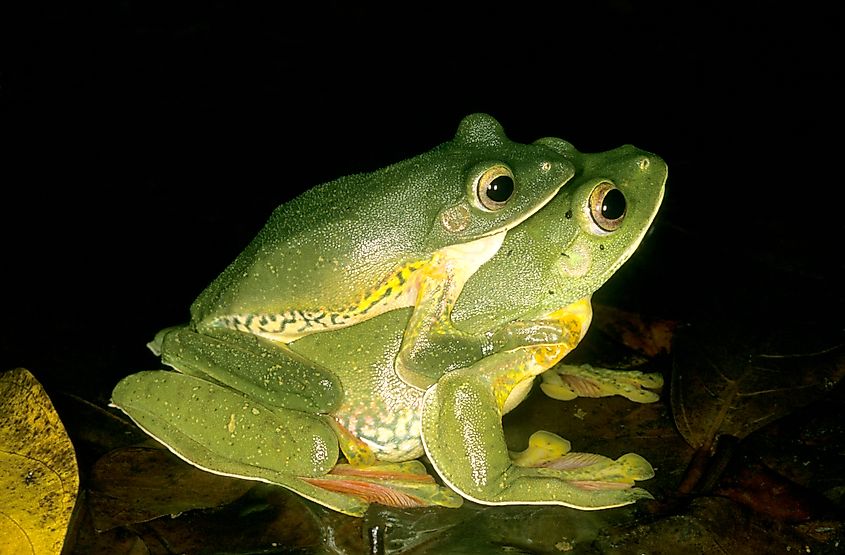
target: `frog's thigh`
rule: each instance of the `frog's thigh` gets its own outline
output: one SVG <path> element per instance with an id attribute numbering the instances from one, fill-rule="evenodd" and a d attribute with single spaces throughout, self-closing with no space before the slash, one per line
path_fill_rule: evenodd
<path id="1" fill-rule="evenodd" d="M 256 478 L 256 472 L 262 471 L 262 476 L 272 476 L 279 473 L 301 476 L 318 476 L 326 473 L 335 465 L 338 455 L 337 441 L 333 431 L 319 416 L 285 409 L 270 409 L 246 395 L 195 377 L 168 371 L 147 371 L 128 376 L 117 385 L 111 401 L 134 420 L 138 425 L 181 457 L 194 464 L 220 474 Z"/>
<path id="2" fill-rule="evenodd" d="M 332 372 L 297 354 L 285 345 L 271 343 L 258 337 L 231 330 L 216 330 L 214 336 L 198 333 L 186 328 L 177 328 L 168 332 L 161 339 L 162 361 L 184 373 L 215 381 L 245 393 L 271 407 L 280 407 L 315 413 L 328 413 L 339 405 L 343 396 L 342 386 L 339 380 Z"/>
<path id="3" fill-rule="evenodd" d="M 213 473 L 259 481 L 283 486 L 307 498 L 347 514 L 361 516 L 368 504 L 350 496 L 329 491 L 308 483 L 306 479 L 324 476 L 335 466 L 338 456 L 337 441 L 333 430 L 321 417 L 291 410 L 279 409 L 272 410 L 241 394 L 207 381 L 192 376 L 166 371 L 149 371 L 127 376 L 114 389 L 112 402 L 148 433 L 181 458 L 193 465 Z"/>
<path id="4" fill-rule="evenodd" d="M 485 504 L 555 504 L 584 509 L 597 509 L 625 505 L 650 496 L 644 489 L 631 487 L 635 479 L 645 479 L 652 475 L 650 468 L 641 467 L 642 459 L 634 455 L 626 455 L 615 461 L 607 459 L 599 466 L 570 470 L 524 467 L 513 464 L 509 456 L 496 403 L 491 388 L 476 377 L 484 374 L 473 365 L 474 372 L 457 371 L 444 377 L 427 391 L 424 401 L 422 424 L 424 448 L 435 469 L 447 484 L 468 499 Z"/>

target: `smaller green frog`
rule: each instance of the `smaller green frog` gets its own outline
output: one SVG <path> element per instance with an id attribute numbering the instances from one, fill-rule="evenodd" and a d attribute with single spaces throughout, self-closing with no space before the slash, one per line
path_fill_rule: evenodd
<path id="1" fill-rule="evenodd" d="M 479 113 L 463 119 L 454 140 L 422 155 L 370 174 L 357 175 L 322 185 L 279 207 L 255 240 L 194 303 L 190 325 L 163 330 L 150 345 L 174 371 L 149 371 L 128 376 L 114 388 L 113 402 L 147 432 L 188 462 L 211 472 L 281 485 L 328 507 L 352 515 L 362 515 L 371 501 L 395 506 L 460 505 L 461 497 L 488 504 L 556 504 L 585 509 L 615 507 L 649 495 L 633 483 L 653 476 L 651 465 L 634 453 L 615 459 L 570 451 L 567 441 L 547 432 L 534 433 L 525 452 L 508 452 L 500 418 L 525 398 L 536 375 L 544 375 L 543 391 L 558 398 L 620 394 L 639 402 L 653 402 L 662 381 L 656 376 L 556 364 L 581 340 L 591 320 L 589 297 L 637 249 L 661 202 L 667 167 L 660 158 L 628 146 L 601 154 L 581 154 L 565 141 L 549 138 L 527 145 L 510 142 L 495 119 Z M 416 459 L 425 455 L 446 486 L 439 485 Z"/>

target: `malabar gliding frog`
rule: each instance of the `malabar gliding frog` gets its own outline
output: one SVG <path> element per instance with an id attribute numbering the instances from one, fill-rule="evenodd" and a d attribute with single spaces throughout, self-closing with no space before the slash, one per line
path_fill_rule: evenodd
<path id="1" fill-rule="evenodd" d="M 193 304 L 189 325 L 162 331 L 150 345 L 175 371 L 145 371 L 125 378 L 115 388 L 112 401 L 146 431 L 186 461 L 208 471 L 281 485 L 321 504 L 351 515 L 361 515 L 371 501 L 400 506 L 427 505 L 459 506 L 462 497 L 489 504 L 544 503 L 592 509 L 624 505 L 649 494 L 633 483 L 653 475 L 648 463 L 633 453 L 616 459 L 569 453 L 567 441 L 542 431 L 534 435 L 526 452 L 508 453 L 501 427 L 501 416 L 524 398 L 535 376 L 551 368 L 578 343 L 590 322 L 589 296 L 629 257 L 641 240 L 660 203 L 667 169 L 658 157 L 629 147 L 597 155 L 582 154 L 560 139 L 542 139 L 528 146 L 510 142 L 494 118 L 477 113 L 462 120 L 455 139 L 425 154 L 385 169 L 324 184 L 279 207 L 253 242 Z M 645 389 L 661 386 L 658 377 L 560 365 L 542 387 L 554 396 L 621 394 L 646 403 L 657 398 Z M 416 459 L 425 453 L 447 487 L 437 484 Z"/>

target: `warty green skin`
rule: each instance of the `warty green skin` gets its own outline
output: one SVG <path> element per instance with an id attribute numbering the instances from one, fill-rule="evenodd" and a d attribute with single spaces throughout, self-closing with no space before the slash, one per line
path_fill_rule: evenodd
<path id="1" fill-rule="evenodd" d="M 521 225 L 509 231 L 502 248 L 468 280 L 451 314 L 453 323 L 460 329 L 472 333 L 497 328 L 515 319 L 532 320 L 593 294 L 631 256 L 644 237 L 662 201 L 668 168 L 662 158 L 628 145 L 600 153 L 580 153 L 568 142 L 553 137 L 538 140 L 564 154 L 576 168 L 576 175 L 546 207 Z M 604 232 L 596 227 L 587 210 L 588 198 L 594 187 L 604 181 L 611 182 L 624 193 L 626 204 L 625 220 L 620 228 L 612 232 Z"/>
<path id="2" fill-rule="evenodd" d="M 469 279 L 451 315 L 456 327 L 468 331 L 495 330 L 515 321 L 541 325 L 549 313 L 591 296 L 632 254 L 643 239 L 661 203 L 667 174 L 666 164 L 655 155 L 627 146 L 597 154 L 578 153 L 570 144 L 555 138 L 541 140 L 567 154 L 576 168 L 576 175 L 546 207 L 509 233 L 499 252 Z M 573 485 L 581 480 L 618 482 L 648 479 L 654 474 L 649 464 L 635 453 L 582 469 L 556 471 L 545 468 L 528 468 L 515 464 L 504 440 L 500 417 L 523 400 L 528 388 L 515 387 L 504 408 L 497 407 L 491 385 L 520 365 L 530 364 L 530 348 L 498 352 L 446 375 L 425 392 L 422 431 L 426 454 L 443 480 L 467 499 L 486 504 L 556 504 L 583 509 L 598 509 L 624 505 L 650 496 L 643 488 L 586 490 Z M 589 215 L 589 195 L 600 183 L 612 183 L 626 198 L 626 211 L 620 227 L 610 233 L 598 228 Z M 561 364 L 554 369 L 561 374 L 570 374 L 569 366 Z M 616 372 L 597 370 L 614 382 Z"/>
<path id="3" fill-rule="evenodd" d="M 355 176 L 319 187 L 279 208 L 256 240 L 193 305 L 193 327 L 161 334 L 155 343 L 165 362 L 182 373 L 157 371 L 131 375 L 116 387 L 112 401 L 147 431 L 193 465 L 218 473 L 280 484 L 333 509 L 361 515 L 367 503 L 312 486 L 300 478 L 322 476 L 333 467 L 338 456 L 337 438 L 324 418 L 330 415 L 365 440 L 381 460 L 404 461 L 426 453 L 443 480 L 464 497 L 487 504 L 551 503 L 589 509 L 624 505 L 648 494 L 639 488 L 589 492 L 568 485 L 573 475 L 513 466 L 501 431 L 501 407 L 491 400 L 490 382 L 524 361 L 529 343 L 520 335 L 513 344 L 510 325 L 519 322 L 547 334 L 563 333 L 544 320 L 545 315 L 590 295 L 627 259 L 640 242 L 659 205 L 666 176 L 665 164 L 657 157 L 627 146 L 602 154 L 582 154 L 560 139 L 543 139 L 524 152 L 508 143 L 490 117 L 475 116 L 483 125 L 464 122 L 455 140 L 429 153 L 366 176 Z M 348 327 L 307 335 L 288 343 L 275 343 L 241 332 L 204 326 L 204 322 L 236 305 L 240 311 L 296 306 L 284 294 L 300 303 L 328 302 L 360 293 L 408 258 L 425 257 L 450 243 L 475 239 L 514 222 L 496 253 L 469 277 L 447 317 L 460 332 L 454 341 L 428 358 L 430 385 L 406 384 L 397 372 L 396 361 L 415 307 L 399 307 Z M 466 199 L 466 172 L 481 160 L 505 160 L 519 181 L 521 163 L 527 170 L 551 158 L 569 183 L 526 218 L 485 215 L 454 236 L 435 226 L 443 209 Z M 585 206 L 596 183 L 610 180 L 626 195 L 627 211 L 622 228 L 608 234 L 597 228 Z M 343 222 L 387 221 L 352 243 Z M 473 339 L 502 333 L 504 347 L 481 352 Z M 337 271 L 326 271 L 326 262 L 335 260 L 348 271 L 359 269 L 351 283 L 341 283 Z M 287 264 L 294 264 L 292 273 L 312 282 L 295 284 L 272 278 Z M 531 189 L 535 200 L 560 185 L 543 183 Z M 363 262 L 373 257 L 364 244 L 370 239 L 379 246 L 371 267 Z M 369 193 L 350 199 L 348 191 L 366 183 Z M 458 182 L 462 184 L 443 192 L 436 184 Z M 475 415 L 469 427 L 460 413 Z M 337 190 L 346 190 L 346 206 L 338 197 Z M 469 428 L 477 430 L 471 443 L 466 441 Z M 535 159 L 517 152 L 543 153 Z M 375 422 L 366 430 L 365 418 Z M 409 193 L 427 191 L 421 198 Z"/>
<path id="4" fill-rule="evenodd" d="M 353 302 L 402 262 L 425 259 L 445 246 L 463 243 L 510 228 L 527 215 L 539 209 L 575 172 L 568 160 L 557 151 L 540 144 L 520 144 L 509 141 L 495 119 L 478 113 L 463 119 L 454 139 L 424 154 L 371 173 L 350 176 L 317 186 L 277 208 L 261 231 L 237 259 L 198 297 L 191 307 L 192 321 L 198 328 L 206 327 L 215 317 L 235 312 L 284 311 L 292 308 L 313 310 Z M 477 206 L 471 186 L 478 172 L 494 161 L 505 163 L 513 170 L 516 189 L 513 199 L 502 209 L 493 213 Z M 455 231 L 442 226 L 442 213 L 462 206 L 471 217 L 465 228 Z M 550 170 L 542 172 L 542 162 L 549 162 Z"/>

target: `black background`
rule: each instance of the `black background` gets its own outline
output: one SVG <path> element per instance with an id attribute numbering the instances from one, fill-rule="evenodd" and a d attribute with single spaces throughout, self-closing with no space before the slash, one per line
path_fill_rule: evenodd
<path id="1" fill-rule="evenodd" d="M 684 320 L 732 318 L 765 308 L 772 318 L 826 318 L 841 326 L 842 227 L 841 84 L 843 25 L 835 4 L 710 3 L 606 1 L 460 4 L 378 2 L 245 5 L 235 2 L 124 2 L 41 4 L 3 18 L 0 100 L 2 104 L 2 218 L 3 294 L 0 334 L 0 368 L 27 366 L 52 390 L 72 391 L 102 402 L 120 376 L 158 364 L 143 346 L 159 328 L 186 321 L 189 303 L 244 247 L 276 205 L 312 185 L 349 173 L 372 170 L 450 140 L 462 115 L 485 110 L 499 119 L 511 139 L 528 142 L 549 134 L 567 139 L 582 151 L 599 151 L 630 143 L 663 156 L 671 168 L 666 200 L 653 237 L 613 284 L 626 292 L 619 298 L 639 310 Z"/>

